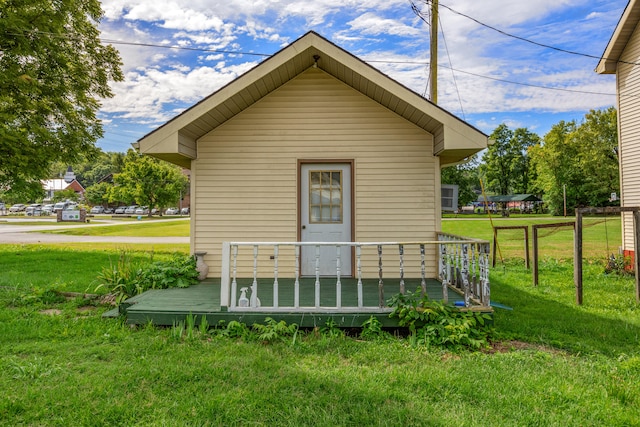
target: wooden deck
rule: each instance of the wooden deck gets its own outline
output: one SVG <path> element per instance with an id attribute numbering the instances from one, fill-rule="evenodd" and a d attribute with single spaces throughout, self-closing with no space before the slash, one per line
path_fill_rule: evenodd
<path id="1" fill-rule="evenodd" d="M 205 317 L 210 325 L 216 325 L 221 321 L 236 320 L 246 324 L 263 323 L 266 317 L 270 317 L 277 321 L 283 320 L 290 324 L 295 323 L 302 327 L 321 327 L 331 320 L 339 327 L 359 327 L 372 316 L 377 317 L 384 327 L 397 327 L 397 319 L 389 319 L 390 307 L 378 308 L 378 279 L 363 280 L 363 289 L 364 305 L 373 308 L 365 311 L 357 311 L 356 279 L 342 278 L 342 309 L 314 309 L 314 278 L 305 278 L 301 280 L 300 304 L 302 311 L 269 311 L 268 306 L 272 305 L 272 280 L 266 279 L 258 281 L 260 299 L 264 308 L 259 311 L 252 310 L 244 312 L 236 311 L 230 312 L 220 304 L 220 280 L 208 279 L 197 285 L 182 289 L 178 288 L 159 290 L 151 290 L 123 302 L 118 309 L 106 313 L 104 317 L 126 316 L 126 321 L 130 324 L 145 324 L 149 322 L 158 325 L 170 326 L 185 319 L 190 314 L 196 317 L 196 325 Z M 293 306 L 293 279 L 279 279 L 279 307 Z M 323 306 L 335 305 L 335 278 L 321 279 L 321 298 Z M 427 284 L 427 293 L 430 299 L 441 300 L 443 295 L 442 284 L 434 279 L 428 279 Z M 385 301 L 399 292 L 399 280 L 385 279 Z M 405 279 L 405 288 L 412 291 L 420 289 L 420 279 Z M 448 297 L 450 303 L 463 301 L 463 296 L 449 288 Z M 252 279 L 238 280 L 238 287 L 251 285 Z"/>

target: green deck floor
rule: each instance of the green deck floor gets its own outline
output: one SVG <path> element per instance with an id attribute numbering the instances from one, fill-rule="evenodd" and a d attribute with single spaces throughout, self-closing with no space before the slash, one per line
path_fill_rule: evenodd
<path id="1" fill-rule="evenodd" d="M 196 324 L 205 316 L 209 324 L 215 325 L 222 321 L 237 320 L 247 324 L 262 323 L 266 317 L 297 324 L 301 327 L 313 327 L 325 325 L 327 321 L 332 320 L 340 327 L 358 327 L 373 315 L 386 327 L 397 327 L 396 319 L 388 319 L 389 308 L 385 313 L 378 310 L 378 279 L 363 280 L 363 295 L 364 305 L 377 308 L 368 312 L 348 313 L 335 309 L 312 310 L 315 299 L 314 278 L 303 278 L 300 284 L 300 307 L 306 307 L 305 313 L 290 310 L 271 312 L 264 306 L 271 306 L 273 301 L 273 279 L 262 279 L 258 281 L 258 292 L 264 311 L 256 312 L 228 312 L 220 303 L 220 280 L 208 279 L 197 285 L 184 289 L 178 288 L 159 290 L 151 290 L 125 301 L 120 307 L 119 313 L 125 315 L 129 324 L 144 324 L 150 321 L 157 325 L 170 326 L 177 322 L 182 321 L 190 314 L 196 316 Z M 357 306 L 357 283 L 355 279 L 345 278 L 342 282 L 342 307 L 351 311 Z M 321 306 L 336 306 L 335 278 L 322 278 L 321 283 Z M 279 304 L 280 308 L 293 306 L 293 279 L 279 279 Z M 430 299 L 442 300 L 442 286 L 440 282 L 430 278 L 427 282 L 427 293 Z M 399 279 L 386 279 L 385 284 L 385 301 L 399 292 Z M 414 291 L 420 289 L 420 279 L 405 280 L 405 290 Z M 464 298 L 453 290 L 448 290 L 448 298 L 450 302 L 460 301 Z M 238 284 L 238 297 L 240 288 L 250 286 L 252 279 L 239 279 Z M 111 317 L 118 312 L 110 312 Z"/>

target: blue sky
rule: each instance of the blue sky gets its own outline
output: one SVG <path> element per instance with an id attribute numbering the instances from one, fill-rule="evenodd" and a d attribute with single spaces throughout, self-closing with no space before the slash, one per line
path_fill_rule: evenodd
<path id="1" fill-rule="evenodd" d="M 275 53 L 312 29 L 421 95 L 429 92 L 429 26 L 412 11 L 412 3 L 427 12 L 424 0 L 200 0 L 102 0 L 105 17 L 99 25 L 102 39 L 113 44 L 121 52 L 125 81 L 112 84 L 115 97 L 103 101 L 100 114 L 105 130 L 105 137 L 97 143 L 104 151 L 126 151 L 133 142 Z M 615 105 L 615 76 L 595 74 L 594 70 L 600 58 L 628 0 L 488 0 L 440 0 L 440 31 L 438 61 L 438 104 L 488 134 L 503 122 L 513 129 L 523 127 L 542 136 L 558 121 L 581 120 L 588 111 Z M 581 54 L 570 54 L 517 39 L 509 35 Z"/>

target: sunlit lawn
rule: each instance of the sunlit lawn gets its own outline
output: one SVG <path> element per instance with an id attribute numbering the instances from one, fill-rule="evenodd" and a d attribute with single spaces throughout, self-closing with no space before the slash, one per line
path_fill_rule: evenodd
<path id="1" fill-rule="evenodd" d="M 405 339 L 370 341 L 331 335 L 319 328 L 282 343 L 270 344 L 221 336 L 217 329 L 188 338 L 176 334 L 177 328 L 160 329 L 149 325 L 134 330 L 117 319 L 101 319 L 101 314 L 110 308 L 80 298 L 59 301 L 49 290 L 89 292 L 95 288 L 99 271 L 110 266 L 125 249 L 132 260 L 168 257 L 176 248 L 188 253 L 188 245 L 112 245 L 98 244 L 0 245 L 0 374 L 0 425 L 106 425 L 345 426 L 350 425 L 595 426 L 634 426 L 640 419 L 640 308 L 635 302 L 633 278 L 603 274 L 602 247 L 619 245 L 619 219 L 585 228 L 585 239 L 595 241 L 585 266 L 584 305 L 575 305 L 571 256 L 550 257 L 572 246 L 572 237 L 556 232 L 542 238 L 545 257 L 539 287 L 531 286 L 531 273 L 523 267 L 521 243 L 516 235 L 500 234 L 505 263 L 491 270 L 492 298 L 513 310 L 496 309 L 494 320 L 497 341 L 492 350 L 451 352 L 411 344 Z M 490 240 L 492 230 L 485 220 L 443 222 L 444 231 Z M 188 236 L 188 220 L 181 225 Z"/>

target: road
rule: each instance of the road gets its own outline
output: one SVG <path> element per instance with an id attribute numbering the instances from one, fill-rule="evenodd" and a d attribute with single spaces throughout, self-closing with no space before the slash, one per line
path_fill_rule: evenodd
<path id="1" fill-rule="evenodd" d="M 35 220 L 31 218 L 12 218 L 0 217 L 0 222 L 7 222 L 4 224 L 0 224 L 0 244 L 22 244 L 45 243 L 70 243 L 77 242 L 100 243 L 138 243 L 157 244 L 161 243 L 172 244 L 180 244 L 189 243 L 189 237 L 141 237 L 119 236 L 85 236 L 47 233 L 40 233 L 37 231 L 58 230 L 80 227 L 76 224 L 72 225 L 57 225 L 55 219 L 37 219 L 44 224 L 42 225 L 23 224 L 27 221 L 31 223 Z M 113 221 L 105 220 L 97 223 L 82 224 L 83 227 L 88 227 L 118 225 L 122 225 L 122 221 Z M 130 222 L 132 227 L 144 222 Z M 168 219 L 166 220 L 155 220 L 158 221 L 176 221 L 176 219 Z M 187 218 L 178 220 L 189 220 Z"/>

